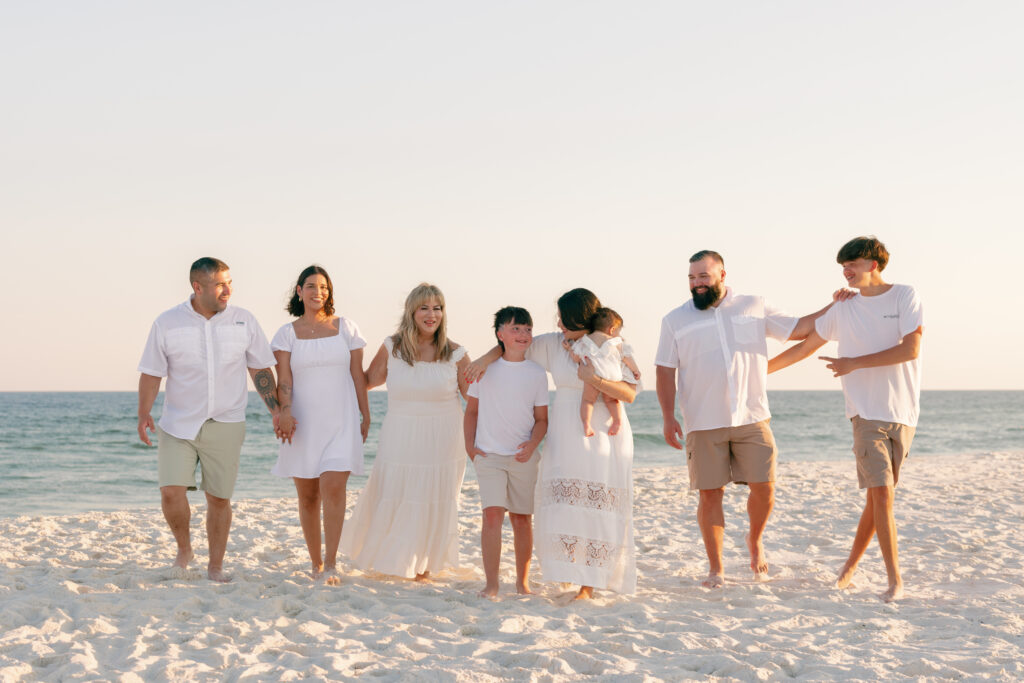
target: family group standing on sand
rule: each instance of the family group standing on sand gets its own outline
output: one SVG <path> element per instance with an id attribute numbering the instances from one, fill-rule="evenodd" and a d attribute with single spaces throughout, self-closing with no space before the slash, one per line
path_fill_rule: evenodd
<path id="1" fill-rule="evenodd" d="M 633 402 L 641 376 L 630 349 L 618 335 L 624 320 L 587 289 L 573 289 L 557 299 L 559 331 L 535 336 L 529 311 L 505 306 L 493 316 L 497 345 L 472 362 L 463 347 L 448 338 L 445 299 L 438 287 L 422 283 L 409 293 L 397 332 L 386 338 L 364 371 L 364 339 L 355 323 L 335 313 L 332 282 L 325 269 L 313 265 L 300 272 L 286 310 L 297 319 L 281 327 L 269 343 L 252 313 L 228 304 L 233 286 L 226 263 L 203 257 L 191 265 L 191 298 L 155 319 L 140 364 L 138 437 L 149 446 L 156 430 L 162 510 L 178 546 L 174 567 L 184 571 L 193 558 L 187 490 L 196 488 L 196 464 L 208 505 L 209 579 L 229 582 L 223 563 L 232 515 L 231 502 L 244 436 L 248 373 L 271 415 L 282 446 L 272 473 L 295 481 L 301 525 L 316 580 L 339 584 L 338 550 L 357 568 L 418 580 L 458 564 L 458 502 L 468 454 L 477 473 L 482 509 L 481 553 L 486 582 L 480 596 L 497 597 L 502 525 L 507 512 L 513 531 L 517 593 L 530 593 L 530 562 L 535 551 L 547 580 L 578 585 L 577 599 L 591 598 L 596 588 L 631 594 L 637 586 L 633 534 L 632 431 L 621 402 Z M 667 444 L 686 451 L 691 490 L 699 491 L 697 519 L 710 566 L 704 587 L 723 587 L 724 487 L 731 482 L 748 486 L 750 568 L 759 581 L 769 577 L 762 537 L 773 506 L 777 450 L 769 424 L 766 375 L 806 358 L 830 339 L 838 342 L 838 357 L 820 357 L 841 382 L 852 427 L 859 485 L 868 492 L 853 544 L 835 585 L 846 588 L 872 538 L 877 536 L 888 577 L 887 602 L 902 597 L 893 502 L 901 465 L 909 451 L 919 411 L 922 308 L 915 289 L 881 279 L 890 255 L 875 237 L 859 237 L 842 246 L 837 257 L 847 284 L 825 308 L 800 318 L 790 317 L 758 296 L 737 294 L 727 287 L 723 256 L 700 250 L 689 259 L 690 300 L 664 316 L 656 358 L 656 385 Z M 363 473 L 363 445 L 370 427 L 368 389 L 387 384 L 388 403 L 373 468 L 348 522 L 344 523 L 348 476 Z M 163 378 L 167 379 L 160 426 L 154 425 L 151 411 Z M 769 360 L 766 339 L 799 342 Z M 557 389 L 549 407 L 548 374 Z"/>

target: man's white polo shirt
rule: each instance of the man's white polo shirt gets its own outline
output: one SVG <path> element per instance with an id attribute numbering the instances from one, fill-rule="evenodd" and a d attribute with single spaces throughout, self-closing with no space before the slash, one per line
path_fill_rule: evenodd
<path id="1" fill-rule="evenodd" d="M 138 369 L 140 373 L 167 378 L 163 408 L 159 426 L 170 435 L 183 439 L 194 439 L 205 421 L 210 418 L 220 422 L 244 422 L 248 396 L 247 383 L 247 367 L 259 369 L 273 367 L 276 362 L 268 342 L 255 317 L 245 309 L 230 306 L 208 320 L 193 309 L 191 298 L 187 301 L 161 314 L 153 324 Z"/>
<path id="2" fill-rule="evenodd" d="M 767 336 L 783 341 L 789 338 L 798 320 L 768 305 L 761 296 L 736 295 L 728 286 L 719 306 L 700 311 L 690 300 L 663 317 L 660 341 L 655 361 L 658 366 L 678 368 L 677 400 L 686 432 L 740 426 L 759 422 L 770 417 L 767 398 Z"/>

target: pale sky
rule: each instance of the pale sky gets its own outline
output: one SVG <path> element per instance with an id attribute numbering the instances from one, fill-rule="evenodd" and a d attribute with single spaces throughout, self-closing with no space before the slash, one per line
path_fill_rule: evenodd
<path id="1" fill-rule="evenodd" d="M 556 297 L 583 285 L 621 313 L 650 388 L 661 316 L 687 299 L 686 258 L 698 249 L 716 249 L 726 257 L 727 283 L 801 315 L 821 307 L 843 282 L 834 254 L 846 240 L 876 233 L 893 253 L 886 279 L 918 287 L 925 307 L 924 389 L 1024 389 L 1024 316 L 1014 301 L 1024 243 L 1024 91 L 1023 4 L 1016 2 L 373 2 L 42 2 L 0 5 L 0 216 L 4 323 L 0 390 L 129 390 L 137 387 L 137 363 L 153 318 L 188 297 L 188 265 L 199 256 L 216 256 L 230 264 L 236 288 L 232 303 L 254 311 L 269 338 L 285 322 L 284 300 L 302 267 L 319 262 L 332 274 L 338 311 L 360 325 L 372 353 L 394 328 L 408 290 L 425 280 L 446 292 L 450 335 L 476 356 L 490 346 L 492 311 L 508 303 L 528 307 L 540 332 L 554 330 Z M 771 389 L 838 389 L 819 361 L 809 361 L 770 378 Z"/>

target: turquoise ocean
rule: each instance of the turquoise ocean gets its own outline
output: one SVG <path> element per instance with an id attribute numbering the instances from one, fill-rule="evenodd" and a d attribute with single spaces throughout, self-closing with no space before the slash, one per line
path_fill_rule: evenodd
<path id="1" fill-rule="evenodd" d="M 157 506 L 156 450 L 139 443 L 136 431 L 136 394 L 132 392 L 0 392 L 0 517 L 49 515 Z M 925 459 L 933 455 L 1008 452 L 1024 454 L 1024 391 L 929 391 L 922 394 L 922 415 L 910 457 Z M 837 391 L 769 391 L 773 429 L 779 448 L 781 462 L 850 460 L 853 477 L 850 425 L 844 417 L 843 394 Z M 251 393 L 247 417 L 247 435 L 243 450 L 235 499 L 291 496 L 294 492 L 292 482 L 269 474 L 278 452 L 269 416 L 255 394 Z M 626 409 L 634 431 L 635 467 L 657 466 L 682 467 L 686 461 L 663 442 L 660 412 L 654 391 L 645 391 Z M 370 392 L 373 425 L 365 448 L 366 472 L 370 471 L 376 452 L 378 432 L 388 401 L 385 392 Z M 349 489 L 358 489 L 365 483 L 365 477 L 353 477 Z M 162 393 L 152 413 L 157 420 L 161 410 Z M 203 500 L 201 491 L 189 494 L 194 503 Z"/>

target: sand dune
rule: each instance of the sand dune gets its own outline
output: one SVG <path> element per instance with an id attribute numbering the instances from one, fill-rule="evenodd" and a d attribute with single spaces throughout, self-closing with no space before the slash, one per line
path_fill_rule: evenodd
<path id="1" fill-rule="evenodd" d="M 468 681 L 593 679 L 615 681 L 675 680 L 970 679 L 1019 680 L 1024 678 L 1024 493 L 1024 453 L 910 459 L 896 501 L 907 598 L 891 605 L 877 599 L 886 578 L 876 546 L 868 551 L 853 589 L 837 592 L 830 585 L 847 551 L 861 506 L 852 462 L 783 464 L 767 545 L 772 565 L 771 582 L 752 582 L 743 545 L 744 496 L 734 487 L 726 494 L 728 586 L 712 592 L 699 586 L 706 565 L 694 518 L 695 501 L 681 469 L 653 468 L 636 471 L 636 528 L 639 586 L 636 596 L 599 592 L 591 604 L 569 604 L 570 587 L 546 584 L 538 571 L 534 597 L 518 597 L 512 592 L 511 537 L 507 527 L 502 596 L 494 603 L 474 596 L 482 584 L 478 545 L 479 523 L 475 483 L 465 486 L 461 517 L 462 570 L 442 574 L 428 586 L 346 569 L 345 583 L 337 589 L 310 582 L 305 573 L 307 562 L 292 498 L 238 501 L 228 559 L 234 583 L 218 586 L 196 575 L 182 578 L 168 571 L 172 542 L 156 503 L 148 510 L 0 520 L 0 681 L 86 679 L 133 680 L 343 679 Z M 192 522 L 200 570 L 205 562 L 204 505 L 196 505 Z"/>

